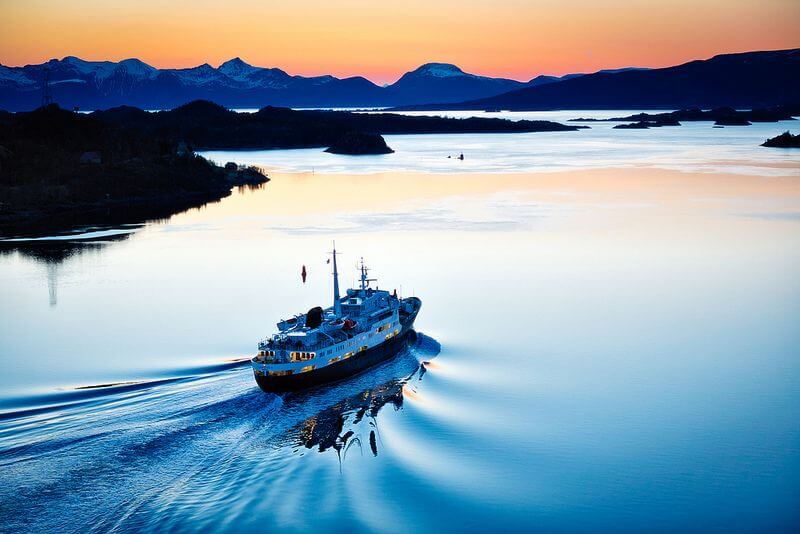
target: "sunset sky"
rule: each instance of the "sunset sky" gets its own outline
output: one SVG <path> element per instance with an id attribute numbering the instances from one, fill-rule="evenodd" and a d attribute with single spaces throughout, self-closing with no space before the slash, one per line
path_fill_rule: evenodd
<path id="1" fill-rule="evenodd" d="M 468 72 L 526 80 L 538 74 L 560 74 L 626 66 L 666 66 L 726 52 L 800 47 L 800 0 L 602 0 L 290 0 L 167 1 L 163 0 L 0 0 L 0 64 L 17 66 L 72 54 L 88 60 L 139 58 L 156 67 L 187 67 L 207 62 L 215 66 L 236 55 L 257 66 L 277 66 L 293 74 L 363 75 L 378 83 L 391 82 L 410 69 L 429 61 L 453 62 Z"/>

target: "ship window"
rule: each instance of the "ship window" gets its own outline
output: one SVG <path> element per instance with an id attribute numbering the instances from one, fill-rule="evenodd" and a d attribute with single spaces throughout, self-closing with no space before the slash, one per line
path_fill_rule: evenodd
<path id="1" fill-rule="evenodd" d="M 287 376 L 293 374 L 293 370 L 277 370 L 275 371 L 268 371 L 269 375 L 272 376 Z"/>
<path id="2" fill-rule="evenodd" d="M 300 369 L 299 372 L 305 372 L 312 371 L 315 367 L 315 365 L 307 365 L 309 366 L 305 366 Z"/>
<path id="3" fill-rule="evenodd" d="M 354 353 L 351 351 L 352 352 L 348 352 L 343 355 L 343 359 L 346 359 L 352 357 Z"/>
<path id="4" fill-rule="evenodd" d="M 367 345 L 363 345 L 365 346 L 361 346 L 359 350 L 361 352 L 366 351 L 368 347 Z"/>
<path id="5" fill-rule="evenodd" d="M 330 359 L 328 363 L 330 364 L 339 361 L 340 358 L 338 357 L 334 357 Z"/>

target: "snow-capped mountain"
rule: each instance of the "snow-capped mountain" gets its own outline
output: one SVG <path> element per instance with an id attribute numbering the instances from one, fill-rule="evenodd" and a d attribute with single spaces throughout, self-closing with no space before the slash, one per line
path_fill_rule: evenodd
<path id="1" fill-rule="evenodd" d="M 397 82 L 381 87 L 362 77 L 339 78 L 328 75 L 308 77 L 290 74 L 280 69 L 254 66 L 237 57 L 224 62 L 216 68 L 206 63 L 195 67 L 175 69 L 157 69 L 135 58 L 118 61 L 85 61 L 72 55 L 59 60 L 54 59 L 42 64 L 19 67 L 0 66 L 0 109 L 17 110 L 31 109 L 40 105 L 44 80 L 47 75 L 54 100 L 66 108 L 101 109 L 122 105 L 130 105 L 148 109 L 170 108 L 197 99 L 207 99 L 229 107 L 262 107 L 266 105 L 301 107 L 389 106 L 431 102 L 450 103 L 496 95 L 529 85 L 515 80 L 474 75 L 448 63 L 429 63 L 403 75 Z M 529 82 L 543 83 L 543 76 Z M 559 78 L 546 77 L 548 82 Z"/>
<path id="2" fill-rule="evenodd" d="M 481 96 L 464 96 L 468 95 L 478 95 L 491 96 L 524 87 L 525 83 L 514 80 L 481 76 L 467 73 L 455 65 L 444 63 L 427 63 L 410 72 L 406 73 L 396 82 L 388 86 L 386 90 L 391 93 L 394 101 L 399 105 L 403 105 L 423 103 L 445 103 L 462 101 L 466 99 L 481 98 Z"/>
<path id="3" fill-rule="evenodd" d="M 244 80 L 251 74 L 264 70 L 253 66 L 245 62 L 238 57 L 236 57 L 221 64 L 218 69 L 221 73 L 235 80 Z"/>

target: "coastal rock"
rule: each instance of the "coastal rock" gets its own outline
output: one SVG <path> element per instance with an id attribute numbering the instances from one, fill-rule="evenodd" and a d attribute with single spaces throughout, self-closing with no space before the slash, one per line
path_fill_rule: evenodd
<path id="1" fill-rule="evenodd" d="M 329 147 L 325 152 L 336 154 L 355 155 L 372 155 L 393 153 L 394 151 L 387 146 L 383 137 L 378 134 L 355 132 L 350 132 L 345 134 Z"/>
<path id="2" fill-rule="evenodd" d="M 779 148 L 800 148 L 800 134 L 794 135 L 787 131 L 775 137 L 771 138 L 764 142 L 761 146 Z"/>

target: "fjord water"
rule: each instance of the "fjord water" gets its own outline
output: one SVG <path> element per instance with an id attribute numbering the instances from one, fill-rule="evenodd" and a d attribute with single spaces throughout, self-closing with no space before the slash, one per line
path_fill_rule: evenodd
<path id="1" fill-rule="evenodd" d="M 76 234 L 24 243 L 0 255 L 0 526 L 0 530 L 335 530 L 380 531 L 673 529 L 796 530 L 800 482 L 800 155 L 756 147 L 787 124 L 715 129 L 705 123 L 646 131 L 612 131 L 606 124 L 582 132 L 458 137 L 389 137 L 394 155 L 357 158 L 306 151 L 215 153 L 213 159 L 258 162 L 277 170 L 264 188 L 236 190 L 229 198 L 164 220 L 126 226 L 85 228 Z M 325 254 L 334 238 L 341 253 L 345 285 L 355 278 L 354 262 L 363 255 L 383 287 L 423 298 L 414 346 L 386 364 L 332 387 L 281 397 L 260 392 L 243 362 L 279 318 L 330 301 L 331 283 Z M 445 156 L 464 150 L 464 165 Z M 300 266 L 307 265 L 308 283 L 300 283 Z M 507 155 L 515 165 L 500 169 Z"/>

